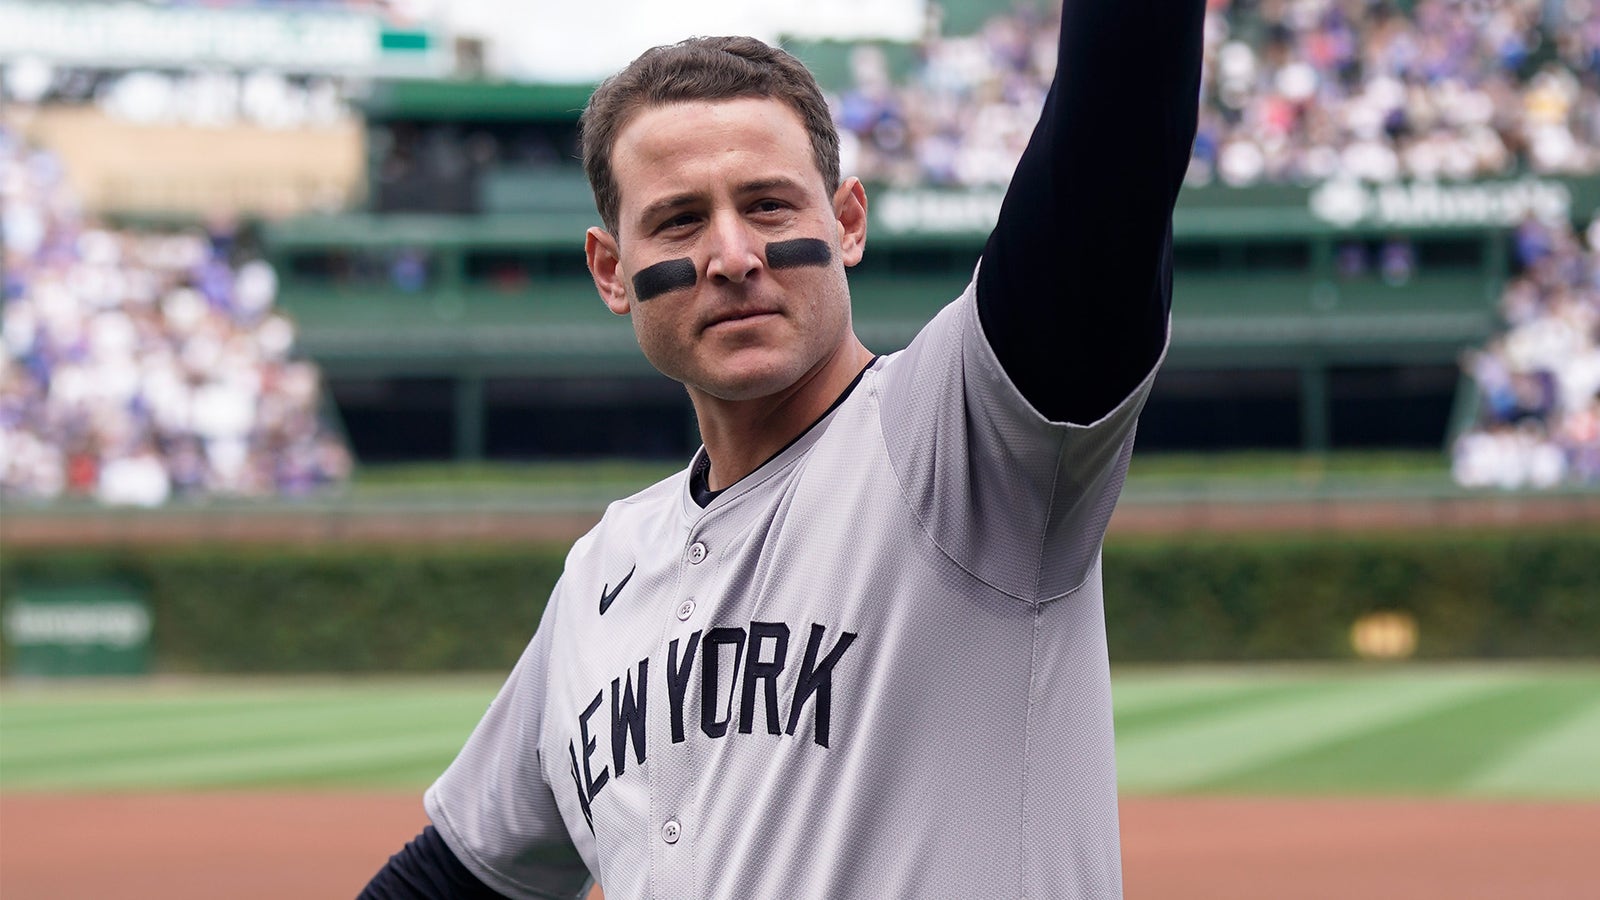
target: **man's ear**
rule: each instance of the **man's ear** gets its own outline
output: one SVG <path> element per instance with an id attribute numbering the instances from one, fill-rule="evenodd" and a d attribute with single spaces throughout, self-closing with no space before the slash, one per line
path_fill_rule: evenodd
<path id="1" fill-rule="evenodd" d="M 620 268 L 620 253 L 616 240 L 610 233 L 599 227 L 591 227 L 586 231 L 585 247 L 587 263 L 599 295 L 607 307 L 616 315 L 627 315 L 630 311 L 625 278 Z"/>
<path id="2" fill-rule="evenodd" d="M 859 178 L 853 176 L 846 179 L 835 193 L 834 200 L 835 216 L 840 228 L 840 244 L 843 261 L 846 266 L 854 266 L 860 261 L 864 253 L 867 228 L 867 200 L 864 188 Z"/>

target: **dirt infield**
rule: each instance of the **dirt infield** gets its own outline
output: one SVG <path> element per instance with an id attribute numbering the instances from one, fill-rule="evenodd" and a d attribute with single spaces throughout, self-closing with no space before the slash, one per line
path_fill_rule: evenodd
<path id="1" fill-rule="evenodd" d="M 1127 897 L 1250 900 L 1254 898 L 1523 898 L 1527 900 L 1600 896 L 1600 870 L 1592 862 L 1595 835 L 1600 833 L 1600 804 L 1540 804 L 1389 800 L 1163 799 L 1133 798 L 1123 803 L 1124 861 Z M 378 867 L 425 823 L 419 795 L 215 793 L 211 794 L 81 796 L 11 794 L 0 796 L 0 895 L 9 900 L 75 900 L 81 898 L 351 898 Z"/>
<path id="2" fill-rule="evenodd" d="M 1543 900 L 1600 896 L 1600 870 L 1594 863 L 1595 835 L 1600 834 L 1600 804 L 1553 804 L 1399 800 L 1303 799 L 1126 799 L 1121 807 L 1126 895 L 1130 898 L 1182 898 L 1186 900 L 1318 900 L 1444 898 L 1451 900 Z"/>

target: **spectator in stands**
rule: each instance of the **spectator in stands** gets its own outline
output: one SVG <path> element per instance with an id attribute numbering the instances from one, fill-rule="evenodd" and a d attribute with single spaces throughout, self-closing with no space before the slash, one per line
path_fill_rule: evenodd
<path id="1" fill-rule="evenodd" d="M 1409 178 L 1468 179 L 1527 171 L 1556 174 L 1600 172 L 1600 19 L 1583 4 L 1493 0 L 1477 3 L 1419 0 L 1408 9 L 1388 0 L 1212 0 L 1207 26 L 1207 65 L 1201 121 L 1190 174 L 1192 184 L 1306 183 L 1341 177 L 1380 182 Z M 974 36 L 932 38 L 921 47 L 922 63 L 903 85 L 891 84 L 880 62 L 857 62 L 853 82 L 834 101 L 837 124 L 860 149 L 856 170 L 869 180 L 898 184 L 977 186 L 1003 183 L 1042 101 L 1051 60 L 1039 51 L 1058 24 L 1055 8 L 1043 13 L 1028 9 L 994 18 Z"/>
<path id="2" fill-rule="evenodd" d="M 173 497 L 299 493 L 346 480 L 350 472 L 350 455 L 317 419 L 320 376 L 312 363 L 292 358 L 293 325 L 273 308 L 277 278 L 266 261 L 251 259 L 237 265 L 226 256 L 238 248 L 227 225 L 213 232 L 150 233 L 102 228 L 80 217 L 56 158 L 0 128 L 0 196 L 5 212 L 3 337 L 0 341 L 0 491 L 10 498 L 91 497 L 108 504 L 158 505 Z"/>
<path id="3" fill-rule="evenodd" d="M 1480 351 L 1468 352 L 1462 363 L 1477 386 L 1481 401 L 1477 423 L 1457 440 L 1453 450 L 1453 471 L 1459 484 L 1476 487 L 1550 487 L 1563 483 L 1600 482 L 1600 220 L 1598 216 L 1583 240 L 1565 224 L 1528 219 L 1514 232 L 1514 257 L 1520 273 L 1505 289 L 1500 308 L 1508 329 Z"/>

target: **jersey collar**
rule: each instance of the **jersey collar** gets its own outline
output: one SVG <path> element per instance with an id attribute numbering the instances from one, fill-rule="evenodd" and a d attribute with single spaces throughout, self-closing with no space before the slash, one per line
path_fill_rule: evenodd
<path id="1" fill-rule="evenodd" d="M 729 487 L 714 491 L 708 488 L 710 461 L 704 444 L 698 449 L 688 470 L 686 510 L 694 515 L 708 508 L 722 495 L 732 493 L 744 493 L 747 488 L 763 481 L 773 473 L 783 468 L 787 461 L 799 455 L 825 430 L 817 427 L 831 417 L 852 393 L 868 371 L 882 358 L 875 354 L 871 359 L 822 414 L 791 441 L 753 471 Z"/>

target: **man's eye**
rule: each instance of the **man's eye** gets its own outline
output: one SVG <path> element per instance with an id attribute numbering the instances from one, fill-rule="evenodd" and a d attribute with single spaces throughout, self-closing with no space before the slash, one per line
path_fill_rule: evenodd
<path id="1" fill-rule="evenodd" d="M 669 219 L 662 223 L 661 228 L 663 230 L 685 227 L 693 224 L 695 220 L 693 215 L 689 214 L 680 214 Z"/>
<path id="2" fill-rule="evenodd" d="M 785 206 L 779 201 L 773 200 L 762 200 L 757 203 L 755 208 L 759 212 L 769 213 L 781 211 Z"/>

